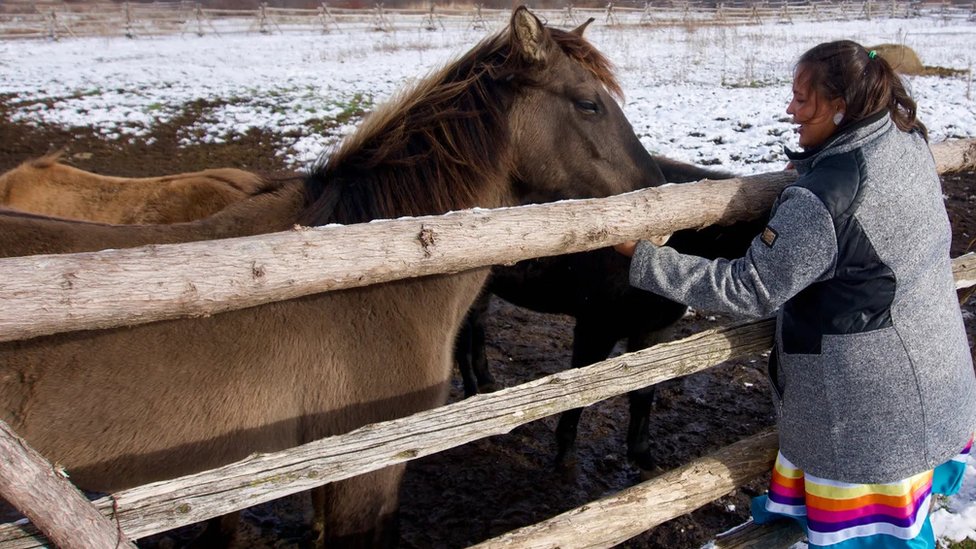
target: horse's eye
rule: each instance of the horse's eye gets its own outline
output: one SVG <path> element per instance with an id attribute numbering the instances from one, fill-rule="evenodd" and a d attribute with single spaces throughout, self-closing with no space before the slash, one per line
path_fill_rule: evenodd
<path id="1" fill-rule="evenodd" d="M 599 112 L 599 108 L 598 104 L 592 101 L 588 100 L 577 100 L 575 103 L 577 109 L 586 114 L 595 114 Z"/>

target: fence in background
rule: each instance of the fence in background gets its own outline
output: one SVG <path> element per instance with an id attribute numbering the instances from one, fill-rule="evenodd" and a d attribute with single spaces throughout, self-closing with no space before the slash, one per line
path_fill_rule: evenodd
<path id="1" fill-rule="evenodd" d="M 419 30 L 437 31 L 451 29 L 491 30 L 503 26 L 511 10 L 489 9 L 477 5 L 467 8 L 442 8 L 431 2 L 429 9 L 387 9 L 380 3 L 369 9 L 341 9 L 322 4 L 315 9 L 272 8 L 264 4 L 255 9 L 209 9 L 192 2 L 114 3 L 72 4 L 50 1 L 8 0 L 0 5 L 0 39 L 27 38 L 61 39 L 67 37 L 100 36 L 125 36 L 131 38 L 171 34 L 217 35 L 247 33 L 265 34 L 291 32 L 337 32 Z M 647 2 L 640 8 L 609 3 L 605 8 L 578 8 L 571 5 L 561 9 L 534 10 L 551 24 L 566 27 L 575 26 L 593 17 L 596 24 L 611 26 L 686 26 L 788 24 L 800 21 L 824 21 L 857 19 L 930 17 L 946 21 L 976 21 L 976 3 L 962 5 L 944 0 L 940 3 L 899 0 L 876 0 L 865 2 L 846 0 L 812 0 L 802 4 L 778 0 L 751 3 L 741 2 L 720 3 L 693 0 L 682 2 Z"/>

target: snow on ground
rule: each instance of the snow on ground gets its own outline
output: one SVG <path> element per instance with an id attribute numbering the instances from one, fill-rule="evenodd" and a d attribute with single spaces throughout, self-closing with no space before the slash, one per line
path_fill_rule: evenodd
<path id="1" fill-rule="evenodd" d="M 356 120 L 323 136 L 305 129 L 358 103 L 367 107 L 386 100 L 397 90 L 474 45 L 485 32 L 451 27 L 444 31 L 402 30 L 392 33 L 346 32 L 263 35 L 177 35 L 161 37 L 0 42 L 0 94 L 14 94 L 22 108 L 14 115 L 22 120 L 97 127 L 107 138 L 132 138 L 146 133 L 154 122 L 176 115 L 184 102 L 213 99 L 220 104 L 200 132 L 188 132 L 186 141 L 229 139 L 253 126 L 296 133 L 288 159 L 297 168 L 326 151 L 355 127 Z M 791 69 L 797 56 L 821 41 L 849 38 L 867 45 L 894 42 L 911 46 L 926 65 L 971 70 L 976 52 L 976 23 L 919 18 L 837 22 L 804 22 L 732 27 L 611 28 L 594 23 L 586 34 L 615 64 L 626 95 L 624 109 L 645 146 L 652 152 L 695 163 L 714 164 L 741 174 L 778 170 L 785 164 L 783 145 L 795 145 L 795 137 L 785 109 L 790 97 Z M 976 137 L 976 105 L 971 75 L 952 77 L 918 76 L 906 78 L 934 143 L 949 138 Z M 948 540 L 976 537 L 976 470 L 971 460 L 966 488 L 932 516 L 937 534 Z"/>
<path id="2" fill-rule="evenodd" d="M 319 155 L 354 126 L 342 128 L 329 135 L 315 135 L 307 130 L 317 120 L 342 111 L 353 101 L 365 101 L 366 106 L 386 100 L 396 90 L 471 47 L 485 32 L 450 28 L 446 31 L 402 30 L 392 33 L 369 32 L 314 34 L 170 36 L 130 40 L 123 38 L 87 38 L 52 42 L 18 41 L 0 42 L 0 93 L 15 93 L 25 103 L 17 116 L 23 119 L 99 127 L 107 137 L 140 135 L 155 121 L 174 116 L 184 102 L 201 99 L 229 101 L 217 109 L 201 137 L 191 131 L 185 139 L 222 140 L 255 126 L 306 134 L 295 141 L 290 159 L 297 167 Z M 586 35 L 615 63 L 626 94 L 624 109 L 648 150 L 696 163 L 717 164 L 742 174 L 767 171 L 783 163 L 782 147 L 794 136 L 785 109 L 789 100 L 792 63 L 804 50 L 821 41 L 848 37 L 866 44 L 901 42 L 915 49 L 925 64 L 965 70 L 973 64 L 976 24 L 923 18 L 720 27 L 620 28 L 592 25 Z M 976 135 L 976 111 L 970 77 L 907 77 L 933 141 Z"/>

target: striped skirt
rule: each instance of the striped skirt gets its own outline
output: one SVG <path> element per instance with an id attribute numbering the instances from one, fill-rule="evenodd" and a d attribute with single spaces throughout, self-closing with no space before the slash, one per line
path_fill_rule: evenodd
<path id="1" fill-rule="evenodd" d="M 897 482 L 881 484 L 852 484 L 820 478 L 805 474 L 789 462 L 781 453 L 777 456 L 769 492 L 752 500 L 752 514 L 755 522 L 762 523 L 786 517 L 798 520 L 806 529 L 810 547 L 836 549 L 935 548 L 935 541 L 928 515 L 932 494 L 950 495 L 958 492 L 962 484 L 968 456 L 972 442 L 972 438 L 959 455 L 936 468 Z"/>

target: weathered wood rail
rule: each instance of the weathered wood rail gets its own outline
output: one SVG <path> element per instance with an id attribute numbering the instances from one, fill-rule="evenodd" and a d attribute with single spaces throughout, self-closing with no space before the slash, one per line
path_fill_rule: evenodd
<path id="1" fill-rule="evenodd" d="M 676 185 L 608 198 L 509 209 L 460 212 L 439 217 L 411 218 L 352 226 L 293 231 L 265 237 L 227 240 L 207 250 L 208 242 L 54 256 L 0 259 L 3 282 L 0 286 L 0 340 L 9 341 L 49 333 L 217 312 L 261 302 L 412 276 L 455 271 L 527 258 L 597 248 L 626 239 L 760 215 L 795 174 L 782 172 L 732 180 Z M 519 425 L 661 381 L 687 375 L 731 359 L 760 353 L 771 346 L 772 324 L 769 320 L 707 331 L 676 342 L 661 345 L 393 421 L 375 424 L 283 452 L 256 455 L 217 469 L 119 492 L 94 502 L 94 507 L 128 537 L 135 539 L 436 452 L 491 435 L 505 433 Z M 775 436 L 766 432 L 622 493 L 484 543 L 488 546 L 607 547 L 708 502 L 768 470 L 775 452 Z M 976 139 L 932 146 L 941 172 L 976 167 Z M 144 308 L 145 295 L 126 296 L 145 279 L 126 287 L 126 281 L 153 276 L 181 279 L 172 296 Z M 29 523 L 0 525 L 0 547 L 41 547 L 46 539 Z M 976 256 L 969 254 L 952 262 L 959 288 L 976 285 Z M 44 329 L 31 329 L 44 307 L 22 314 L 16 311 L 39 300 L 62 312 L 43 321 Z M 117 323 L 94 302 L 116 299 L 109 308 L 127 319 Z M 229 277 L 213 281 L 216 264 L 233 264 Z M 662 511 L 648 512 L 648 498 L 667 498 Z M 153 317 L 149 311 L 176 300 L 165 317 Z M 319 279 L 296 282 L 294 275 L 314 272 Z M 7 464 L 0 465 L 0 477 L 11 474 Z M 254 281 L 255 264 L 266 274 Z M 199 288 L 187 296 L 184 283 Z M 362 262 L 366 269 L 356 274 L 352 268 Z M 195 272 L 198 261 L 213 261 Z M 220 285 L 238 286 L 227 293 Z M 105 276 L 112 280 L 99 290 Z"/>
<path id="2" fill-rule="evenodd" d="M 573 200 L 514 208 L 463 211 L 441 216 L 394 219 L 363 224 L 309 228 L 252 237 L 71 254 L 0 259 L 0 271 L 5 275 L 0 290 L 0 342 L 66 331 L 113 327 L 181 317 L 207 315 L 316 293 L 390 281 L 395 279 L 454 272 L 537 257 L 592 250 L 629 239 L 751 218 L 766 212 L 781 189 L 795 180 L 795 172 L 786 171 L 726 180 L 664 186 L 596 200 Z M 976 164 L 976 140 L 958 140 L 931 146 L 940 172 L 955 171 Z"/>

